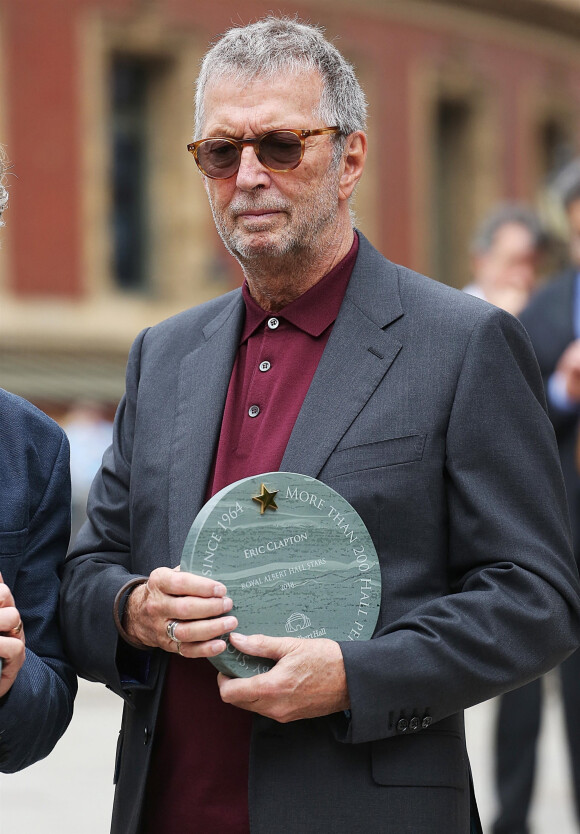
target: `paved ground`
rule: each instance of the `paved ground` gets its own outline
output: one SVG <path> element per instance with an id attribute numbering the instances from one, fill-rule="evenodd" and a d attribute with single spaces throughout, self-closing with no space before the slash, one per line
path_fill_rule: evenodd
<path id="1" fill-rule="evenodd" d="M 531 834 L 580 834 L 580 829 L 576 825 L 572 803 L 569 768 L 558 688 L 558 676 L 551 676 L 544 682 L 545 702 L 538 757 L 538 769 L 530 821 Z M 469 753 L 472 766 L 476 793 L 484 829 L 487 834 L 495 812 L 495 800 L 492 778 L 492 749 L 490 736 L 493 731 L 496 703 L 492 701 L 476 706 L 466 713 L 466 723 Z"/>
<path id="2" fill-rule="evenodd" d="M 0 775 L 0 834 L 106 834 L 109 830 L 113 790 L 112 779 L 115 749 L 120 720 L 120 699 L 100 685 L 81 681 L 73 718 L 69 728 L 51 755 L 46 759 L 17 774 Z"/>
<path id="3" fill-rule="evenodd" d="M 108 833 L 113 790 L 112 779 L 114 754 L 120 718 L 119 699 L 101 686 L 81 681 L 73 721 L 65 736 L 48 759 L 16 775 L 0 776 L 0 834 L 104 834 Z M 561 716 L 555 683 L 551 682 L 547 689 L 546 708 L 542 732 L 538 781 L 532 816 L 532 834 L 580 834 L 574 823 L 570 795 L 569 778 Z M 477 795 L 486 832 L 494 812 L 494 799 L 491 783 L 491 760 L 490 737 L 495 707 L 492 701 L 469 710 L 467 718 L 468 739 Z"/>

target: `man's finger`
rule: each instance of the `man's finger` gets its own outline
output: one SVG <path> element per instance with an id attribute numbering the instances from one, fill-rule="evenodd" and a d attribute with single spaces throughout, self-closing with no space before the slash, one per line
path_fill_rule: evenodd
<path id="1" fill-rule="evenodd" d="M 211 619 L 201 620 L 178 621 L 173 628 L 174 642 L 189 643 L 205 642 L 219 637 L 237 627 L 238 621 L 234 616 L 228 617 L 215 617 Z M 168 637 L 171 642 L 171 637 L 168 630 L 169 623 L 165 628 Z M 221 641 L 223 645 L 225 649 L 225 642 Z M 169 645 L 170 650 L 173 647 Z"/>
<path id="2" fill-rule="evenodd" d="M 261 681 L 257 681 L 257 678 L 262 678 L 262 675 L 248 678 L 230 678 L 220 673 L 217 680 L 221 698 L 224 703 L 230 703 L 247 710 L 254 711 L 258 711 L 259 693 Z"/>
<path id="3" fill-rule="evenodd" d="M 263 657 L 274 660 L 278 660 L 293 650 L 296 646 L 297 642 L 295 638 L 281 637 L 272 637 L 264 635 L 244 635 L 237 632 L 234 632 L 229 635 L 229 639 L 233 646 L 246 654 L 253 656 Z"/>
<path id="4" fill-rule="evenodd" d="M 3 659 L 2 672 L 0 679 L 0 698 L 11 688 L 17 674 L 25 661 L 25 649 L 23 641 L 9 637 L 0 636 L 0 655 Z"/>
<path id="5" fill-rule="evenodd" d="M 191 596 L 173 597 L 165 595 L 152 603 L 152 610 L 162 619 L 184 621 L 196 621 L 219 617 L 229 612 L 233 606 L 233 601 L 228 597 L 223 598 Z M 231 630 L 224 627 L 224 631 Z"/>
<path id="6" fill-rule="evenodd" d="M 14 599 L 10 590 L 8 586 L 4 583 L 0 583 L 0 607 L 10 607 L 14 606 Z"/>
<path id="7" fill-rule="evenodd" d="M 21 620 L 19 612 L 14 606 L 8 606 L 0 609 L 0 632 L 8 636 L 18 636 L 22 630 L 21 624 Z"/>
<path id="8" fill-rule="evenodd" d="M 159 592 L 174 596 L 222 597 L 226 596 L 227 592 L 226 586 L 220 583 L 198 575 L 181 571 L 176 571 L 169 568 L 163 567 L 156 569 L 150 574 L 147 585 L 150 593 Z"/>
<path id="9" fill-rule="evenodd" d="M 227 645 L 225 641 L 221 640 L 213 640 L 205 642 L 183 643 L 179 643 L 179 649 L 175 650 L 183 657 L 188 658 L 210 658 L 222 653 L 226 649 Z"/>

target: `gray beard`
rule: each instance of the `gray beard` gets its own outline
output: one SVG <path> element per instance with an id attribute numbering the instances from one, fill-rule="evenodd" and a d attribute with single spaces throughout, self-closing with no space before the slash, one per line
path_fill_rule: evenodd
<path id="1" fill-rule="evenodd" d="M 311 263 L 319 260 L 325 239 L 325 231 L 333 230 L 338 212 L 338 168 L 330 167 L 323 187 L 316 196 L 316 200 L 307 207 L 288 205 L 283 199 L 273 200 L 259 190 L 236 200 L 228 207 L 228 212 L 236 213 L 251 208 L 273 209 L 283 211 L 294 210 L 293 222 L 290 228 L 285 229 L 278 240 L 256 249 L 245 238 L 244 234 L 236 229 L 231 229 L 209 199 L 217 231 L 226 248 L 238 261 L 244 271 L 267 273 L 273 270 L 296 273 L 307 272 Z M 308 216 L 304 213 L 308 207 Z"/>

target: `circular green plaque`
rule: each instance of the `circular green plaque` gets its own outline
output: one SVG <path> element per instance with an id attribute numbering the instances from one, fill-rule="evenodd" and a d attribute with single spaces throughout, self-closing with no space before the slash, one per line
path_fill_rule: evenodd
<path id="1" fill-rule="evenodd" d="M 193 523 L 183 549 L 180 569 L 217 580 L 225 584 L 234 604 L 232 612 L 238 618 L 240 633 L 310 639 L 322 637 L 339 641 L 371 639 L 377 621 L 381 596 L 380 566 L 372 540 L 361 518 L 351 505 L 334 490 L 316 479 L 289 472 L 271 472 L 241 480 L 218 492 L 202 509 Z M 247 677 L 267 671 L 275 664 L 272 660 L 245 655 L 233 647 L 224 635 L 228 649 L 210 661 L 217 669 L 232 677 Z"/>

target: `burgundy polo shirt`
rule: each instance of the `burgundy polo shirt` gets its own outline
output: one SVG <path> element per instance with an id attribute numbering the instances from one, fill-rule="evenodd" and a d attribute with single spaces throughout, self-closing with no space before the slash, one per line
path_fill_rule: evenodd
<path id="1" fill-rule="evenodd" d="M 265 312 L 252 298 L 246 283 L 242 290 L 246 311 L 245 323 L 230 381 L 213 469 L 208 483 L 207 498 L 238 479 L 279 469 L 289 437 L 323 352 L 346 291 L 358 250 L 357 234 L 348 255 L 310 290 L 275 314 Z M 207 659 L 187 659 L 171 654 L 157 722 L 142 825 L 142 834 L 207 834 L 212 831 L 233 834 L 249 834 L 247 788 L 252 714 L 222 702 L 216 682 L 217 672 Z"/>

